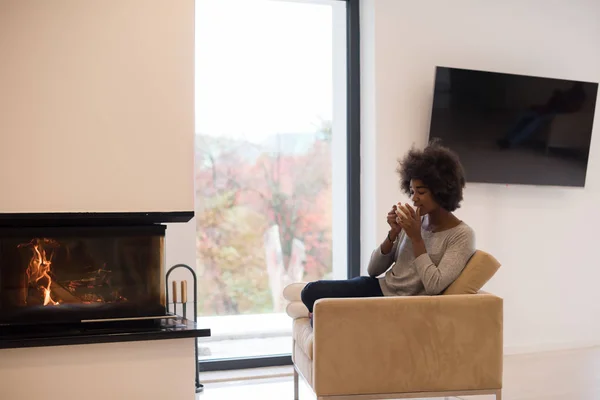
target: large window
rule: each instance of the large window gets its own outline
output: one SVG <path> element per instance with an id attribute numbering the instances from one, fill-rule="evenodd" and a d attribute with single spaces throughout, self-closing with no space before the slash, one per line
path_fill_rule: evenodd
<path id="1" fill-rule="evenodd" d="M 201 360 L 289 354 L 291 347 L 291 321 L 285 314 L 285 303 L 281 295 L 282 289 L 291 282 L 348 277 L 348 191 L 349 187 L 348 152 L 348 73 L 347 2 L 338 0 L 197 0 L 196 13 L 196 168 L 197 271 L 199 278 L 199 317 L 203 324 L 212 329 L 213 337 L 201 343 Z"/>

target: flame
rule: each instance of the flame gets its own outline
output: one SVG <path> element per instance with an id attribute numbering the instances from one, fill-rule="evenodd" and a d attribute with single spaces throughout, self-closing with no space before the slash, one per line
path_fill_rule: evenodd
<path id="1" fill-rule="evenodd" d="M 46 239 L 33 239 L 30 243 L 19 246 L 31 246 L 33 250 L 33 255 L 29 262 L 26 272 L 29 284 L 35 286 L 42 288 L 44 294 L 43 299 L 43 306 L 60 304 L 52 299 L 51 292 L 51 287 L 52 279 L 50 274 L 53 252 L 51 252 L 49 258 L 43 245 L 44 244 L 51 244 L 53 241 Z"/>

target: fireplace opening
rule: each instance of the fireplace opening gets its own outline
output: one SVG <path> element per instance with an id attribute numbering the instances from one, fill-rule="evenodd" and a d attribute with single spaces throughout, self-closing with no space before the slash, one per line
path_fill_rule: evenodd
<path id="1" fill-rule="evenodd" d="M 0 325 L 14 325 L 76 323 L 114 320 L 141 320 L 165 315 L 164 255 L 165 225 L 152 224 L 145 226 L 104 226 L 18 227 L 0 228 Z"/>

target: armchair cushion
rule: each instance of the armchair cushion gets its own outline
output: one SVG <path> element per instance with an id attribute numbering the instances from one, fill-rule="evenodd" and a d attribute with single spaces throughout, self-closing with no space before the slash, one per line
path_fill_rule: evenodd
<path id="1" fill-rule="evenodd" d="M 500 263 L 491 255 L 481 250 L 477 250 L 468 262 L 460 275 L 442 294 L 445 295 L 470 294 L 477 294 L 486 282 L 487 283 L 500 267 Z"/>
<path id="2" fill-rule="evenodd" d="M 309 360 L 313 360 L 313 330 L 310 324 L 310 320 L 307 318 L 299 318 L 294 320 L 293 325 L 293 338 L 296 344 L 308 358 Z"/>
<path id="3" fill-rule="evenodd" d="M 283 290 L 283 296 L 285 300 L 292 302 L 297 301 L 301 301 L 301 293 L 303 289 L 307 283 L 305 282 L 295 282 L 297 283 L 292 283 L 286 286 Z"/>
<path id="4" fill-rule="evenodd" d="M 309 316 L 309 312 L 307 307 L 300 301 L 294 301 L 289 303 L 286 307 L 286 311 L 287 315 L 293 319 L 302 318 L 308 318 Z"/>

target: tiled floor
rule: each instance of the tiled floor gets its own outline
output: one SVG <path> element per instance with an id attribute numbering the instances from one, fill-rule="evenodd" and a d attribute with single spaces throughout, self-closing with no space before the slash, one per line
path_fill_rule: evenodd
<path id="1" fill-rule="evenodd" d="M 600 348 L 592 348 L 568 351 L 541 353 L 537 354 L 508 356 L 505 359 L 503 400 L 600 400 Z M 206 382 L 205 393 L 199 395 L 198 400 L 232 400 L 236 399 L 253 400 L 264 400 L 268 399 L 279 400 L 293 399 L 293 383 L 291 375 L 272 378 L 250 379 L 226 382 L 227 373 L 203 376 Z M 300 400 L 315 400 L 314 396 L 308 387 L 302 382 L 300 392 Z M 291 374 L 291 367 L 267 370 L 266 374 Z M 492 400 L 494 396 L 474 396 L 463 400 Z M 244 378 L 245 373 L 237 371 L 238 378 Z M 210 380 L 217 381 L 210 384 Z"/>

